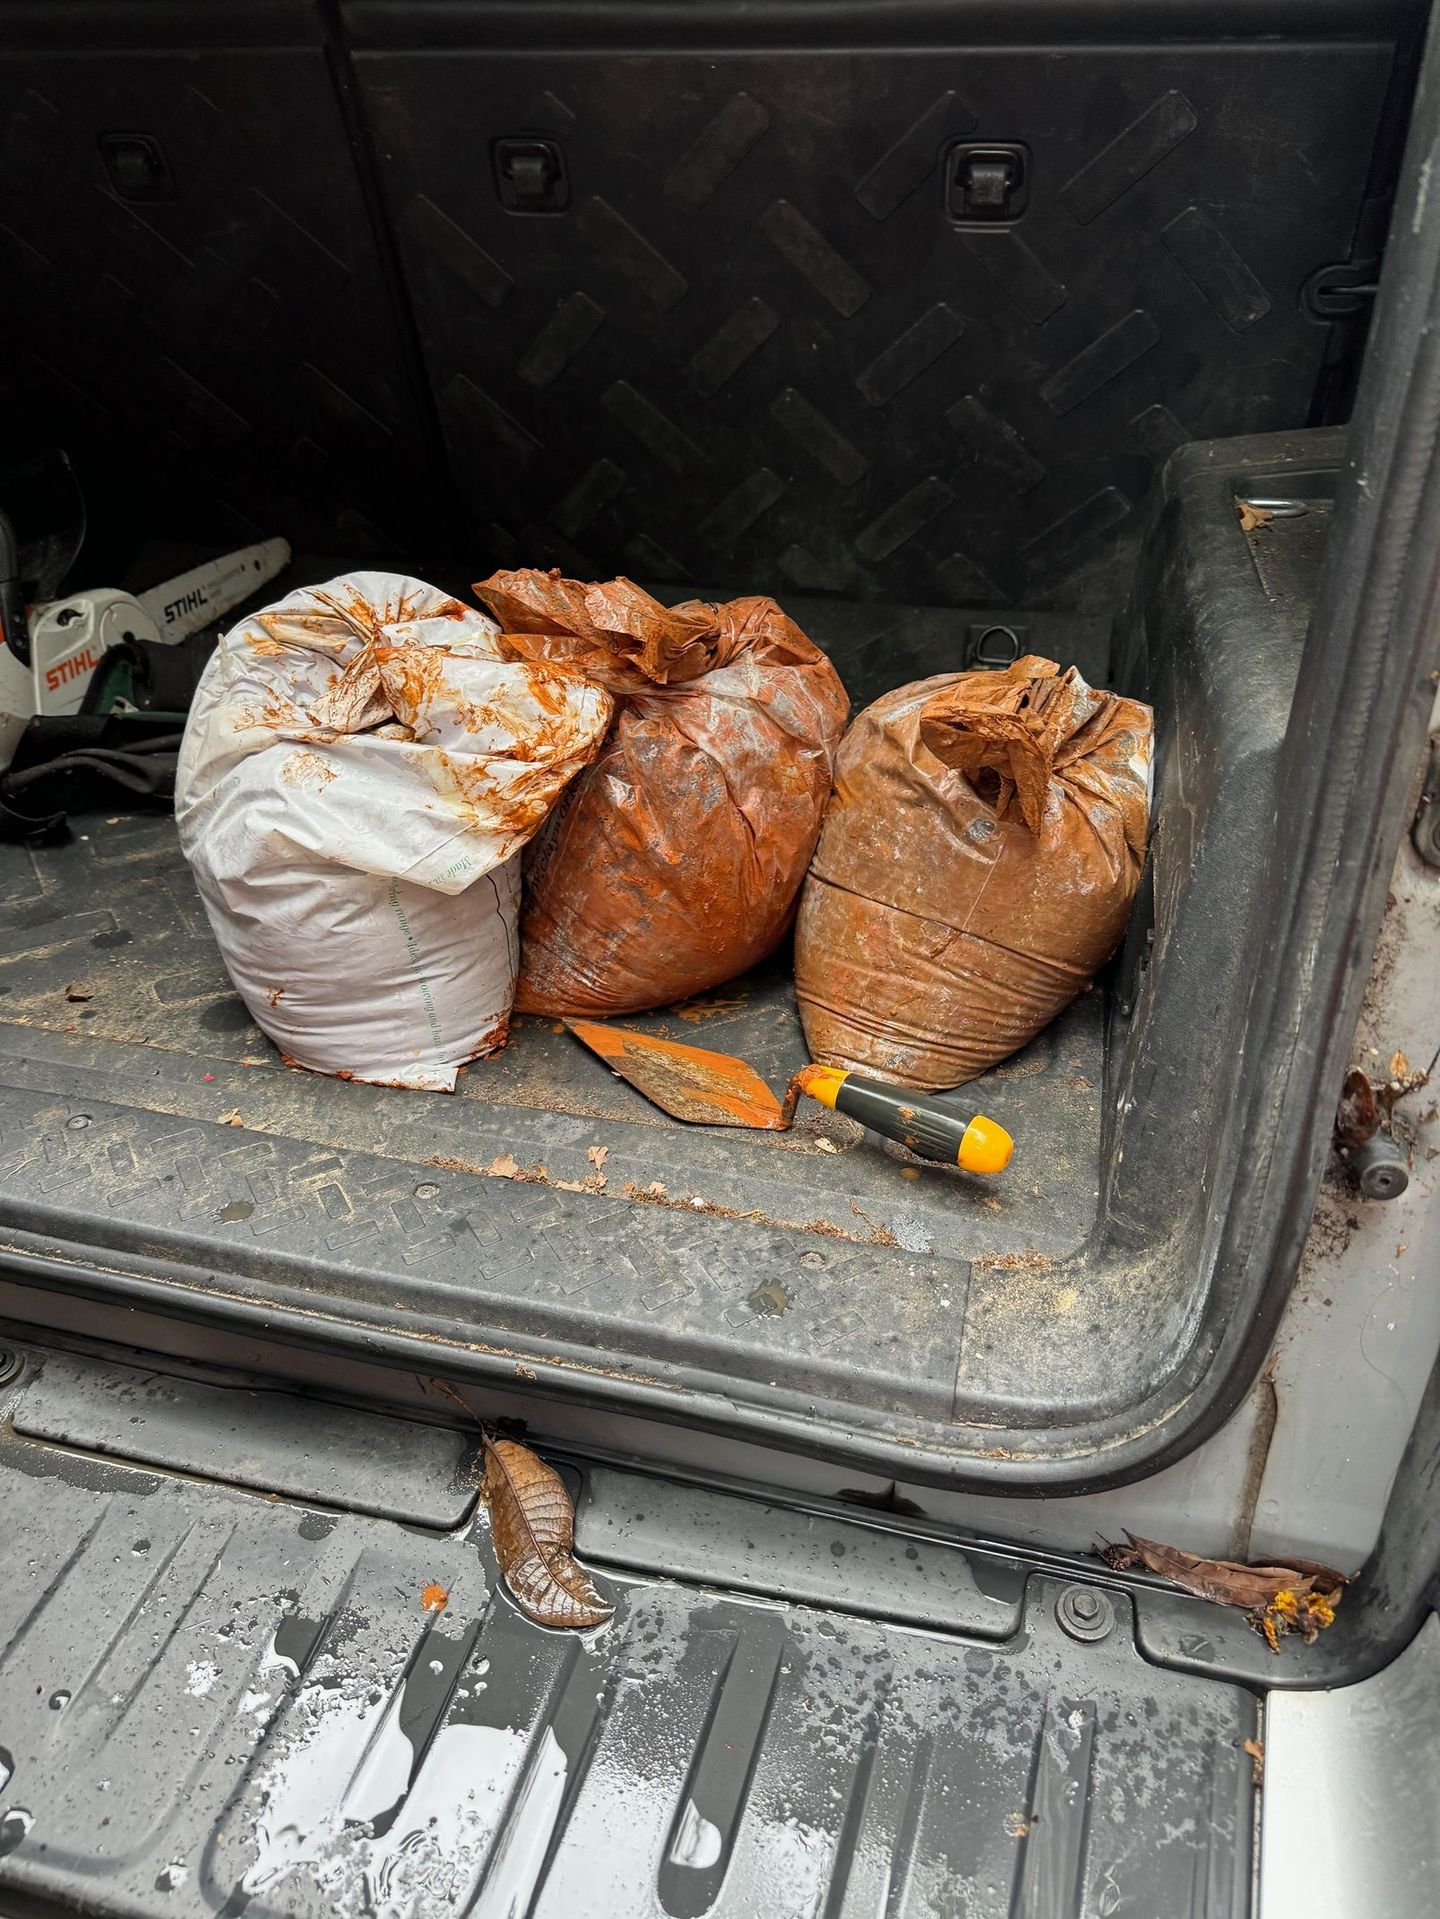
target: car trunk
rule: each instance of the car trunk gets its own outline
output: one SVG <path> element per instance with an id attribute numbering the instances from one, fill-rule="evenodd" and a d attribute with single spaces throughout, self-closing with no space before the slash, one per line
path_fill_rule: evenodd
<path id="1" fill-rule="evenodd" d="M 668 598 L 770 592 L 832 658 L 857 706 L 908 680 L 1039 652 L 1156 707 L 1157 769 L 1150 861 L 1122 955 L 1054 1024 L 970 1089 L 1019 1143 L 1010 1171 L 991 1183 L 927 1165 L 814 1107 L 784 1135 L 684 1128 L 649 1105 L 553 1022 L 530 1017 L 446 1099 L 288 1071 L 226 979 L 168 817 L 119 803 L 76 819 L 67 845 L 0 847 L 0 1207 L 8 1268 L 62 1287 L 342 1347 L 423 1372 L 444 1358 L 488 1385 L 753 1436 L 915 1479 L 1060 1486 L 1092 1484 L 1197 1390 L 1239 1299 L 1284 1282 L 1273 1243 L 1252 1245 L 1245 1281 L 1217 1282 L 1220 1234 L 1243 1163 L 1237 1134 L 1290 710 L 1345 457 L 1344 433 L 1408 107 L 1413 8 L 1171 7 L 1163 38 L 1124 8 L 828 11 L 343 4 L 75 11 L 62 44 L 52 9 L 22 6 L 0 67 L 5 249 L 25 292 L 6 313 L 8 406 L 22 443 L 66 445 L 85 481 L 92 534 L 72 583 L 146 586 L 237 540 L 285 535 L 297 583 L 362 565 L 408 570 L 460 593 L 499 565 L 557 565 L 585 579 L 627 573 Z M 778 1090 L 806 1057 L 786 950 L 751 975 L 629 1024 L 747 1058 Z M 115 158 L 121 134 L 151 155 L 139 180 Z"/>

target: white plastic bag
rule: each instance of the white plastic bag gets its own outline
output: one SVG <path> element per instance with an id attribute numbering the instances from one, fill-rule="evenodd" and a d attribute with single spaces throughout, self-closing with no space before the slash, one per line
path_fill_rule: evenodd
<path id="1" fill-rule="evenodd" d="M 504 1043 L 517 969 L 518 852 L 601 742 L 612 711 L 608 694 L 572 674 L 498 658 L 494 622 L 427 585 L 407 578 L 366 571 L 300 591 L 232 629 L 207 667 L 190 712 L 176 783 L 178 831 L 229 972 L 253 1016 L 291 1062 L 323 1073 L 407 1087 L 452 1091 L 459 1065 Z"/>

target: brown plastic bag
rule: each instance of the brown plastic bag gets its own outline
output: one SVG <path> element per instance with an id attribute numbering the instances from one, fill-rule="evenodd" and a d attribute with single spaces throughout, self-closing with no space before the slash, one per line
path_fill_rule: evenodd
<path id="1" fill-rule="evenodd" d="M 551 572 L 499 573 L 474 588 L 504 629 L 499 645 L 506 657 L 565 665 L 613 693 L 618 713 L 605 745 L 540 833 L 526 867 L 518 1010 L 546 1014 L 621 1014 L 675 1002 L 731 978 L 764 958 L 785 935 L 818 832 L 849 702 L 833 665 L 771 600 L 760 598 L 665 608 L 626 579 L 589 587 Z"/>
<path id="2" fill-rule="evenodd" d="M 1023 1045 L 1060 1011 L 1113 953 L 1122 934 L 1144 860 L 1153 720 L 1148 706 L 1088 688 L 1076 671 L 1030 655 L 1005 670 L 943 676 L 901 687 L 861 712 L 838 754 L 836 786 L 803 896 L 796 932 L 796 975 L 802 1017 L 813 1057 L 924 1090 L 947 1089 L 970 1079 Z"/>

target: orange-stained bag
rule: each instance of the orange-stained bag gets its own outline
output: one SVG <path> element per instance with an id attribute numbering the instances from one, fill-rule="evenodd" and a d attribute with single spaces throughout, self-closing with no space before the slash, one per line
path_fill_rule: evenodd
<path id="1" fill-rule="evenodd" d="M 1118 946 L 1141 872 L 1148 829 L 1152 712 L 1138 702 L 1090 689 L 1075 670 L 1031 655 L 1004 670 L 941 676 L 901 687 L 862 711 L 838 754 L 836 786 L 803 896 L 796 931 L 796 989 L 813 1057 L 923 1090 L 946 1089 L 967 1081 L 1026 1043 L 1069 1002 Z"/>
<path id="2" fill-rule="evenodd" d="M 562 664 L 613 693 L 617 717 L 600 752 L 541 831 L 526 867 L 518 1010 L 545 1014 L 617 1015 L 671 1003 L 727 980 L 763 959 L 784 937 L 818 832 L 849 703 L 839 676 L 821 651 L 767 598 L 666 608 L 626 579 L 589 587 L 551 571 L 500 572 L 474 589 L 504 629 L 498 644 L 506 658 Z"/>

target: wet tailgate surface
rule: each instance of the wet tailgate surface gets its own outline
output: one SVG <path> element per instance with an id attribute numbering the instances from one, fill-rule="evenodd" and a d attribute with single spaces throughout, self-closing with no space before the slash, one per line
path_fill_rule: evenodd
<path id="1" fill-rule="evenodd" d="M 589 1915 L 903 1916 L 1238 1915 L 1247 1910 L 1255 1701 L 1238 1689 L 1148 1667 L 1131 1646 L 1127 1600 L 1107 1641 L 1081 1647 L 1059 1631 L 1054 1580 L 1030 1576 L 1020 1632 L 999 1643 L 606 1571 L 620 1604 L 613 1625 L 583 1639 L 531 1628 L 498 1590 L 483 1517 L 454 1535 L 274 1502 L 8 1437 L 0 1445 L 0 1491 L 9 1548 L 0 1569 L 0 1890 L 8 1900 L 119 1913 Z M 443 1611 L 426 1612 L 422 1595 L 437 1583 L 449 1596 Z"/>

